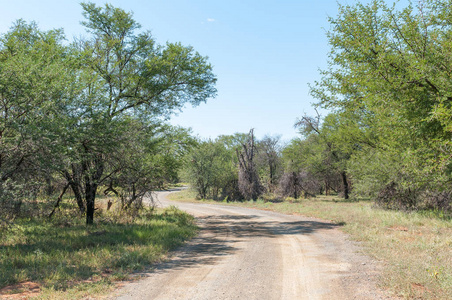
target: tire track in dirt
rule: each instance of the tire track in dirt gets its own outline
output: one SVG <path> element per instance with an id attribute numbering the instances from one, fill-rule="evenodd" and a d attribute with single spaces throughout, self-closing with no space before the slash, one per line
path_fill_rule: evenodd
<path id="1" fill-rule="evenodd" d="M 169 260 L 158 265 L 140 280 L 126 285 L 110 297 L 117 299 L 290 299 L 392 299 L 377 287 L 376 282 L 379 272 L 378 264 L 360 253 L 360 249 L 356 244 L 348 240 L 346 235 L 339 230 L 338 226 L 326 221 L 304 217 L 230 206 L 206 204 L 175 202 L 167 201 L 166 196 L 171 192 L 157 192 L 159 206 L 175 205 L 195 216 L 200 227 L 200 234 L 178 250 L 174 252 Z"/>

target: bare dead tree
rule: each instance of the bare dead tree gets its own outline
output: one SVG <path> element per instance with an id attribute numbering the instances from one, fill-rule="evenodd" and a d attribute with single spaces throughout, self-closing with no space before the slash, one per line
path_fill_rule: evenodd
<path id="1" fill-rule="evenodd" d="M 253 160 L 255 155 L 254 129 L 251 129 L 246 143 L 242 143 L 243 151 L 236 150 L 237 155 L 239 163 L 239 183 L 238 181 L 240 191 L 246 200 L 256 200 L 263 192 L 263 188 L 260 182 L 258 174 Z"/>

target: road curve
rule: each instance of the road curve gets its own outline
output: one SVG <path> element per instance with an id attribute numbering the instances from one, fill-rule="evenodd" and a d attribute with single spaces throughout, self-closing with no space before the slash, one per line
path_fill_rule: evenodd
<path id="1" fill-rule="evenodd" d="M 376 262 L 361 254 L 360 249 L 356 244 L 348 240 L 346 235 L 340 231 L 337 225 L 322 220 L 304 217 L 230 206 L 196 203 L 170 202 L 165 197 L 171 192 L 157 192 L 157 201 L 160 206 L 175 205 L 196 217 L 201 230 L 199 235 L 173 254 L 169 260 L 158 265 L 140 280 L 126 285 L 112 294 L 111 299 L 242 299 L 371 299 L 392 299 L 378 288 L 375 283 L 379 273 Z"/>

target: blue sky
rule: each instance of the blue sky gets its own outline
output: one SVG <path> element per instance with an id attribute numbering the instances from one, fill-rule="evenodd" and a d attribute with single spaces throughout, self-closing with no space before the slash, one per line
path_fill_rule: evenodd
<path id="1" fill-rule="evenodd" d="M 306 0 L 284 0 L 280 1 L 260 0 L 230 0 L 226 1 L 214 0 L 113 0 L 108 2 L 127 11 L 133 11 L 135 19 L 142 25 L 143 29 L 149 29 L 160 44 L 170 41 L 192 46 L 203 55 L 208 56 L 218 78 L 217 87 L 219 96 L 195 108 L 187 107 L 180 113 L 172 118 L 171 123 L 193 128 L 193 133 L 204 138 L 214 138 L 219 135 L 247 132 L 254 127 L 257 136 L 281 134 L 285 142 L 298 135 L 293 126 L 296 120 L 304 114 L 314 114 L 311 104 L 316 101 L 309 94 L 308 83 L 312 83 L 319 78 L 318 68 L 325 68 L 329 49 L 324 30 L 329 28 L 327 17 L 337 15 L 337 5 L 335 0 L 310 1 Z M 0 0 L 0 33 L 6 32 L 14 21 L 20 18 L 37 21 L 41 29 L 63 28 L 69 41 L 75 36 L 86 35 L 84 28 L 78 23 L 83 19 L 79 1 L 57 0 L 28 1 L 24 0 Z M 102 5 L 107 1 L 90 1 Z"/>

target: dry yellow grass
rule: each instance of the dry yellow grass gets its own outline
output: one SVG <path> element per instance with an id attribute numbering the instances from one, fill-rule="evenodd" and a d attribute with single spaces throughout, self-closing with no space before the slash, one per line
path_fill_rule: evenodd
<path id="1" fill-rule="evenodd" d="M 346 202 L 334 197 L 319 197 L 294 201 L 286 201 L 278 203 L 267 202 L 260 200 L 253 202 L 231 203 L 235 205 L 275 211 L 291 214 L 300 214 L 330 220 L 336 223 L 344 224 L 343 228 L 353 239 L 361 242 L 366 252 L 380 261 L 384 264 L 384 268 L 381 285 L 401 297 L 409 299 L 452 299 L 452 221 L 438 218 L 424 213 L 408 213 L 372 208 L 372 202 L 366 201 Z M 196 201 L 190 191 L 186 191 L 173 195 L 173 200 L 181 201 Z"/>

